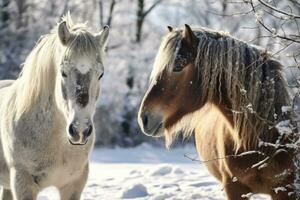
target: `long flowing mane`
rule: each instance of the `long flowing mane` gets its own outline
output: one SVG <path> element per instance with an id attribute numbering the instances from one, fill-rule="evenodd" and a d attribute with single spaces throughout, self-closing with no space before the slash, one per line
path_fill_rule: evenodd
<path id="1" fill-rule="evenodd" d="M 58 69 L 57 65 L 62 59 L 67 60 L 72 56 L 75 56 L 80 54 L 93 55 L 100 53 L 97 42 L 94 37 L 87 28 L 86 23 L 80 24 L 74 24 L 69 13 L 61 19 L 66 22 L 72 34 L 71 41 L 64 49 L 61 46 L 57 31 L 58 26 L 54 27 L 49 34 L 42 36 L 34 48 L 26 59 L 21 73 L 15 84 L 17 84 L 17 88 L 15 100 L 15 106 L 14 104 L 17 119 L 25 112 L 40 98 L 46 97 L 53 94 L 56 80 L 56 76 Z"/>
<path id="2" fill-rule="evenodd" d="M 201 81 L 201 93 L 199 95 L 203 102 L 211 102 L 216 96 L 221 100 L 226 100 L 228 108 L 232 111 L 234 125 L 233 130 L 234 138 L 236 145 L 236 149 L 243 148 L 249 148 L 257 145 L 258 138 L 268 141 L 270 136 L 267 134 L 270 127 L 274 127 L 277 122 L 283 120 L 282 106 L 290 105 L 290 98 L 287 89 L 286 84 L 281 71 L 281 64 L 271 59 L 271 56 L 264 50 L 234 38 L 227 34 L 206 29 L 202 28 L 198 29 L 193 29 L 194 33 L 199 39 L 197 54 L 195 61 L 199 78 Z M 164 39 L 159 50 L 150 79 L 152 83 L 161 75 L 163 70 L 169 70 L 175 59 L 180 48 L 182 36 L 181 30 L 176 30 L 169 33 Z M 187 130 L 184 134 L 188 137 L 192 132 Z"/>

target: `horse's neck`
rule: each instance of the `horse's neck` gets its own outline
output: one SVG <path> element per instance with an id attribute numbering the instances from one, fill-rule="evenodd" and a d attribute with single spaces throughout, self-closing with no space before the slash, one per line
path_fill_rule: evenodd
<path id="1" fill-rule="evenodd" d="M 246 118 L 242 116 L 246 113 L 240 113 L 238 117 L 242 117 L 239 120 L 235 119 L 233 115 L 237 115 L 230 102 L 231 102 L 226 92 L 223 92 L 226 90 L 221 90 L 221 92 L 216 95 L 212 102 L 219 111 L 220 115 L 222 115 L 224 124 L 226 124 L 226 132 L 229 134 L 236 149 L 250 150 L 256 147 L 259 141 L 258 134 L 257 136 L 257 131 L 264 131 L 262 130 L 257 130 L 261 128 L 262 127 L 259 128 L 254 125 L 252 126 L 251 122 Z M 246 122 L 246 124 L 243 123 Z"/>
<path id="2" fill-rule="evenodd" d="M 34 118 L 35 122 L 35 123 L 40 124 L 45 128 L 50 131 L 56 129 L 54 130 L 63 129 L 65 126 L 65 121 L 63 115 L 58 108 L 55 99 L 55 95 L 51 92 L 47 94 L 40 95 L 35 104 L 33 104 L 29 110 L 25 113 L 23 115 L 20 119 L 24 121 L 28 120 L 28 123 L 31 123 Z"/>
<path id="3" fill-rule="evenodd" d="M 215 94 L 212 100 L 212 104 L 214 104 L 223 115 L 226 119 L 231 125 L 233 128 L 234 126 L 233 113 L 233 109 L 229 100 L 228 94 L 225 92 L 226 90 L 221 89 L 221 93 Z"/>
<path id="4" fill-rule="evenodd" d="M 221 112 L 218 114 L 223 116 L 223 122 L 226 122 L 228 131 L 232 136 L 233 141 L 237 142 L 241 140 L 249 144 L 250 145 L 241 149 L 245 149 L 243 150 L 256 148 L 262 142 L 270 144 L 277 143 L 279 138 L 281 137 L 277 129 L 274 125 L 272 121 L 264 120 L 258 117 L 251 113 L 250 114 L 254 115 L 248 121 L 247 117 L 242 120 L 247 120 L 248 125 L 246 125 L 246 129 L 236 129 L 235 121 L 233 118 L 234 112 L 230 106 L 230 103 L 226 101 L 226 98 L 221 99 L 217 99 L 213 104 L 217 106 L 214 107 Z M 284 144 L 284 141 L 280 141 L 280 144 Z M 287 115 L 285 119 L 290 119 Z M 217 122 L 220 124 L 222 122 Z M 226 97 L 226 95 L 223 96 Z"/>

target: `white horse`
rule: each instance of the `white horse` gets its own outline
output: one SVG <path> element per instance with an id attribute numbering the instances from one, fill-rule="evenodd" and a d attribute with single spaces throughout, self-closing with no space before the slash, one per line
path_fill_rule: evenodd
<path id="1" fill-rule="evenodd" d="M 34 200 L 42 189 L 49 186 L 54 186 L 58 188 L 62 200 L 79 200 L 88 177 L 88 158 L 94 142 L 94 130 L 93 119 L 100 86 L 99 81 L 104 73 L 103 62 L 103 55 L 109 31 L 107 25 L 99 34 L 93 34 L 89 32 L 85 24 L 73 24 L 68 14 L 51 33 L 43 36 L 29 55 L 26 60 L 20 77 L 14 81 L 0 81 L 0 129 L 1 133 L 0 146 L 0 184 L 2 188 L 1 200 Z"/>

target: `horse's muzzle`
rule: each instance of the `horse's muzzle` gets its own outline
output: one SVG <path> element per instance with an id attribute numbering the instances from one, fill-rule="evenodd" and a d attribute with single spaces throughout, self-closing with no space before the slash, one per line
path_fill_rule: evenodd
<path id="1" fill-rule="evenodd" d="M 90 124 L 82 131 L 78 130 L 78 128 L 73 124 L 75 123 L 71 123 L 69 126 L 68 131 L 68 137 L 70 144 L 75 145 L 85 145 L 87 143 L 88 139 L 88 137 L 92 134 L 93 130 L 93 126 L 94 125 Z"/>
<path id="2" fill-rule="evenodd" d="M 152 113 L 146 110 L 139 113 L 138 120 L 141 130 L 143 131 L 145 135 L 153 137 L 159 137 L 163 136 L 163 127 L 162 116 L 157 113 Z"/>

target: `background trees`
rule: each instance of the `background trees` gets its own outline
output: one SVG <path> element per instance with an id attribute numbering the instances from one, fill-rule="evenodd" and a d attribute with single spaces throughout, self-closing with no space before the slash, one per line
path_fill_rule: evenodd
<path id="1" fill-rule="evenodd" d="M 97 145 L 111 145 L 130 146 L 138 144 L 148 139 L 140 133 L 136 120 L 136 113 L 147 85 L 153 62 L 156 53 L 162 36 L 167 32 L 166 26 L 182 27 L 186 22 L 192 26 L 204 26 L 229 32 L 234 36 L 253 44 L 260 45 L 273 52 L 273 55 L 285 65 L 289 83 L 296 96 L 298 92 L 298 74 L 300 50 L 299 45 L 299 26 L 300 4 L 298 0 L 213 0 L 166 0 L 77 0 L 73 1 L 67 0 L 0 0 L 0 78 L 16 78 L 21 68 L 21 64 L 40 36 L 47 33 L 59 21 L 61 16 L 69 10 L 75 21 L 83 22 L 87 20 L 96 33 L 106 24 L 111 25 L 111 32 L 107 54 L 106 71 L 101 86 L 102 90 L 97 113 L 95 118 L 97 125 Z"/>

